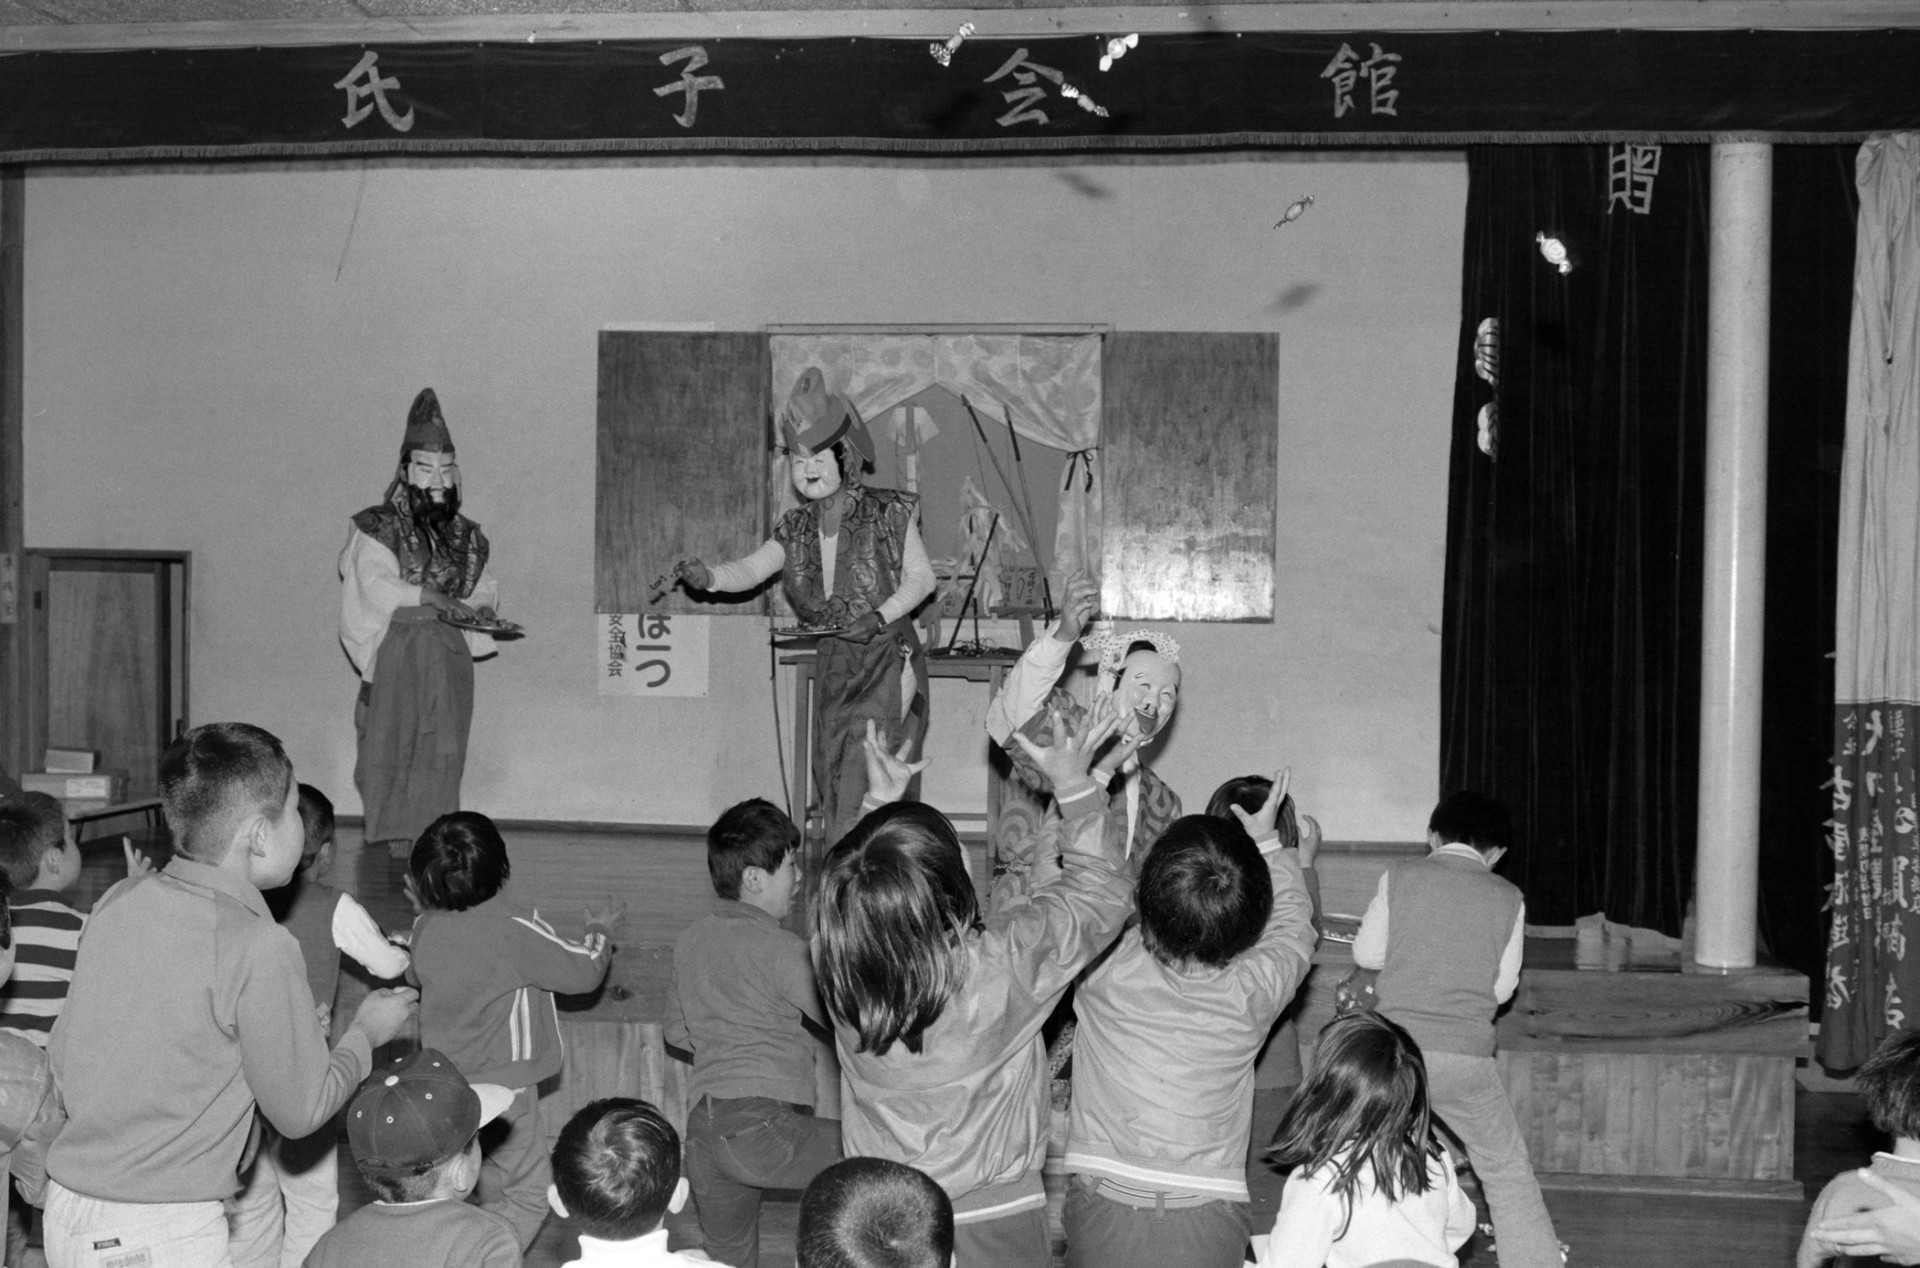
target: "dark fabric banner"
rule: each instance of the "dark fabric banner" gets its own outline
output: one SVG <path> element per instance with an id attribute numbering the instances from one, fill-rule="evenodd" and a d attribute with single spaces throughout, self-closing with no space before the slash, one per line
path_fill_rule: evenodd
<path id="1" fill-rule="evenodd" d="M 1920 126 L 1920 94 L 1913 91 L 1920 30 L 1828 32 L 1721 31 L 1147 34 L 1102 72 L 1103 38 L 964 39 L 943 66 L 924 41 L 856 38 L 426 44 L 38 52 L 0 56 L 0 162 L 439 152 L 971 152 L 1600 140 L 1839 139 Z"/>

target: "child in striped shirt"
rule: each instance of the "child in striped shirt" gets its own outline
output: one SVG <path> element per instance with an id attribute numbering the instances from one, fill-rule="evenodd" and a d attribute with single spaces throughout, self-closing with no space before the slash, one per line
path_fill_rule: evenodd
<path id="1" fill-rule="evenodd" d="M 0 991 L 0 1029 L 28 1038 L 43 1049 L 66 998 L 86 917 L 61 896 L 75 884 L 81 871 L 81 857 L 60 801 L 45 793 L 23 792 L 0 803 L 0 868 L 13 886 L 10 907 L 18 954 L 13 976 Z"/>

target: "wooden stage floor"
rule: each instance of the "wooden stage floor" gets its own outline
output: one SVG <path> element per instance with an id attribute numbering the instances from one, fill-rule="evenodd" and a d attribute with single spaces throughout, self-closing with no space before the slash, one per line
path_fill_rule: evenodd
<path id="1" fill-rule="evenodd" d="M 1545 1194 L 1562 1240 L 1570 1245 L 1572 1268 L 1743 1268 L 1790 1264 L 1812 1199 L 1831 1176 L 1866 1162 L 1874 1149 L 1883 1148 L 1855 1095 L 1797 1092 L 1795 1177 L 1806 1187 L 1802 1200 L 1550 1190 Z M 628 904 L 622 943 L 637 959 L 660 964 L 683 928 L 705 910 L 710 899 L 702 837 L 690 834 L 546 830 L 507 832 L 515 883 L 564 931 L 577 927 L 581 906 L 612 896 Z M 397 863 L 361 849 L 358 829 L 343 828 L 329 882 L 354 893 L 387 928 L 410 923 Z M 797 1200 L 771 1199 L 763 1209 L 763 1264 L 771 1268 L 791 1265 Z M 87 842 L 86 870 L 74 900 L 86 906 L 124 873 L 116 836 Z M 549 1268 L 574 1258 L 577 1243 L 560 1221 L 550 1218 L 526 1263 Z M 335 1014 L 349 1017 L 368 987 L 350 971 L 344 973 Z M 342 1141 L 342 1214 L 368 1199 L 347 1161 Z M 1500 1260 L 1478 1236 L 1461 1262 L 1471 1268 L 1493 1268 Z M 1053 1193 L 1056 1233 L 1060 1195 Z"/>

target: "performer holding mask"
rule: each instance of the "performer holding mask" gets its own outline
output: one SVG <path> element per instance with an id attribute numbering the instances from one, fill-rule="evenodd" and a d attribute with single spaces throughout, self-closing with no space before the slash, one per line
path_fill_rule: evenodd
<path id="1" fill-rule="evenodd" d="M 453 443 L 432 388 L 420 391 L 409 412 L 399 466 L 382 502 L 355 515 L 339 564 L 342 587 L 340 638 L 363 681 L 354 713 L 358 745 L 355 782 L 363 800 L 366 842 L 386 841 L 393 857 L 406 858 L 419 834 L 440 815 L 457 810 L 473 707 L 474 659 L 493 655 L 496 643 L 488 634 L 456 629 L 440 620 L 442 612 L 457 618 L 492 617 L 497 598 L 495 581 L 485 573 L 490 547 L 478 524 L 460 514 L 459 476 Z"/>
<path id="2" fill-rule="evenodd" d="M 779 420 L 793 483 L 804 504 L 782 516 L 769 541 L 743 558 L 709 567 L 696 558 L 677 563 L 673 574 L 694 591 L 746 592 L 780 572 L 788 601 L 805 624 L 839 631 L 819 641 L 815 668 L 813 773 L 831 844 L 858 821 L 866 784 L 862 744 L 871 720 L 909 762 L 917 758 L 928 715 L 925 651 L 909 617 L 936 587 L 917 524 L 917 496 L 863 485 L 875 454 L 869 432 L 846 396 L 828 392 L 820 369 L 810 366 L 798 379 Z"/>

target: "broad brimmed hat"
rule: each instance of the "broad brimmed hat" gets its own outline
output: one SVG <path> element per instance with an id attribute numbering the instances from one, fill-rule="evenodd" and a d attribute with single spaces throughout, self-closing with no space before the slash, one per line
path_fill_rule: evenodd
<path id="1" fill-rule="evenodd" d="M 842 394 L 828 392 L 823 372 L 817 367 L 809 366 L 798 378 L 781 413 L 780 420 L 783 436 L 789 450 L 805 449 L 809 453 L 823 453 L 843 439 L 867 463 L 874 461 L 874 447 L 869 433 L 849 399 Z"/>
<path id="2" fill-rule="evenodd" d="M 397 1177 L 415 1174 L 462 1151 L 478 1130 L 507 1109 L 515 1095 L 511 1089 L 491 1084 L 470 1085 L 444 1053 L 423 1048 L 373 1072 L 355 1095 L 347 1111 L 348 1136 L 354 1159 L 364 1173 Z"/>
<path id="3" fill-rule="evenodd" d="M 424 388 L 417 395 L 410 408 L 402 447 L 403 453 L 421 449 L 449 452 L 455 448 L 438 402 L 437 396 L 432 388 Z"/>

